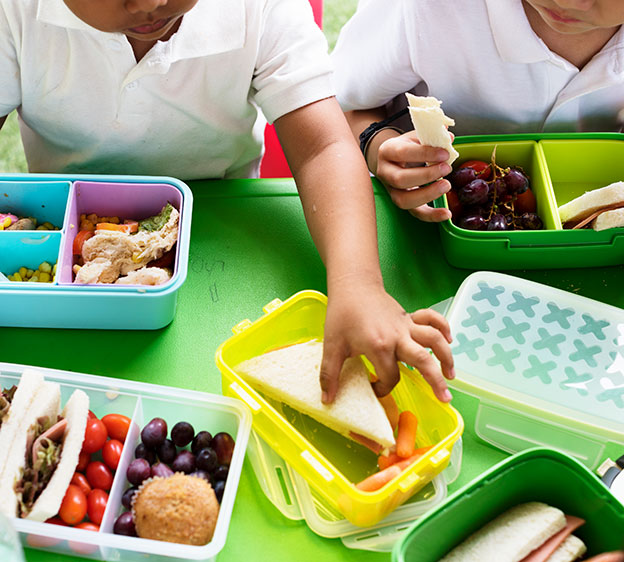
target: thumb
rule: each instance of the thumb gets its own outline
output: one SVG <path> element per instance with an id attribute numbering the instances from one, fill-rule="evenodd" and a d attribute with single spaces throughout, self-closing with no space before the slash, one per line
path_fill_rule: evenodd
<path id="1" fill-rule="evenodd" d="M 320 384 L 322 392 L 322 402 L 325 404 L 331 404 L 335 399 L 338 389 L 340 373 L 345 360 L 348 357 L 336 346 L 329 346 L 323 347 L 323 354 L 320 371 Z"/>

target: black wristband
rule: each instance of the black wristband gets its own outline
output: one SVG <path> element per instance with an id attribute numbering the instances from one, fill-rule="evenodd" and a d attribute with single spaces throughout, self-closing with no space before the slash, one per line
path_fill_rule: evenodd
<path id="1" fill-rule="evenodd" d="M 408 113 L 408 108 L 405 109 L 381 121 L 371 123 L 359 136 L 360 148 L 364 156 L 366 157 L 366 150 L 373 136 L 381 130 L 385 128 L 391 128 L 396 130 L 399 132 L 404 132 L 397 127 L 388 127 L 389 124 L 404 115 Z"/>

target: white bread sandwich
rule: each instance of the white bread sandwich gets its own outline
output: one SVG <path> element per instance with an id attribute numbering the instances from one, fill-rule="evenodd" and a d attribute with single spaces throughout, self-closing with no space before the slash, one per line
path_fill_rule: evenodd
<path id="1" fill-rule="evenodd" d="M 580 196 L 559 207 L 559 213 L 561 221 L 565 228 L 579 229 L 590 225 L 596 231 L 624 226 L 624 181 L 619 181 L 604 187 L 587 192 Z"/>
<path id="2" fill-rule="evenodd" d="M 341 372 L 337 396 L 332 404 L 327 405 L 322 402 L 319 379 L 323 348 L 322 341 L 309 341 L 268 352 L 240 363 L 234 369 L 255 388 L 273 399 L 283 402 L 343 435 L 378 452 L 395 444 L 393 431 L 384 409 L 373 392 L 369 379 L 369 372 L 361 358 L 350 358 L 346 360 Z"/>
<path id="3" fill-rule="evenodd" d="M 434 97 L 422 97 L 416 96 L 410 93 L 406 93 L 411 120 L 421 145 L 444 148 L 449 152 L 449 157 L 446 162 L 451 165 L 459 155 L 452 145 L 452 138 L 446 127 L 455 125 L 454 120 L 445 115 L 441 107 L 442 102 Z"/>
<path id="4" fill-rule="evenodd" d="M 490 522 L 473 534 L 443 557 L 440 562 L 483 562 L 487 561 L 506 562 L 572 562 L 579 559 L 586 551 L 586 545 L 572 533 L 585 522 L 580 518 L 566 515 L 560 510 L 541 502 L 528 502 L 511 508 Z"/>
<path id="5" fill-rule="evenodd" d="M 14 399 L 11 411 L 20 417 L 20 425 L 2 458 L 0 481 L 0 508 L 5 515 L 43 521 L 57 514 L 68 486 L 75 471 L 84 439 L 89 407 L 89 397 L 81 390 L 74 391 L 59 416 L 60 388 L 57 383 L 42 381 L 37 387 L 34 398 L 28 408 L 18 411 Z M 31 390 L 33 377 L 25 370 L 16 392 L 16 397 L 25 382 Z"/>

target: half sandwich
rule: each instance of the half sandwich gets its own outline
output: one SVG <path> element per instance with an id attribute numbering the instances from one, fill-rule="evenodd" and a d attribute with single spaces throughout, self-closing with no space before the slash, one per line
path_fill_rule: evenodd
<path id="1" fill-rule="evenodd" d="M 45 381 L 41 373 L 27 368 L 23 373 L 14 395 L 8 415 L 0 428 L 0 442 L 2 449 L 0 472 L 0 509 L 5 515 L 43 521 L 57 514 L 68 486 L 75 471 L 84 439 L 89 407 L 89 398 L 82 390 L 75 390 L 59 415 L 61 396 L 59 384 Z"/>
<path id="2" fill-rule="evenodd" d="M 335 401 L 328 405 L 322 402 L 319 378 L 323 349 L 322 341 L 310 341 L 268 352 L 240 363 L 235 367 L 235 371 L 254 387 L 268 396 L 290 406 L 343 435 L 378 452 L 395 444 L 393 431 L 385 411 L 372 389 L 369 378 L 369 371 L 360 357 L 347 359 L 341 371 L 337 395 Z"/>
<path id="3" fill-rule="evenodd" d="M 619 181 L 598 189 L 589 191 L 559 207 L 559 215 L 564 228 L 577 229 L 589 226 L 598 231 L 619 227 L 624 227 L 624 181 Z"/>

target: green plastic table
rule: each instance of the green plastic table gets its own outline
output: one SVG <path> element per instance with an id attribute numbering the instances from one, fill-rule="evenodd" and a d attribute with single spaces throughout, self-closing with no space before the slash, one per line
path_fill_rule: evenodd
<path id="1" fill-rule="evenodd" d="M 93 331 L 0 328 L 0 357 L 4 361 L 94 374 L 211 392 L 221 393 L 221 379 L 214 358 L 217 346 L 232 334 L 231 328 L 243 319 L 255 320 L 262 315 L 262 307 L 276 298 L 285 299 L 304 288 L 326 292 L 325 271 L 308 232 L 294 182 L 290 179 L 200 181 L 188 182 L 194 194 L 194 203 L 188 277 L 179 292 L 176 316 L 170 325 L 157 331 Z M 390 554 L 347 549 L 340 540 L 317 537 L 303 522 L 287 520 L 266 498 L 258 485 L 249 462 L 245 461 L 225 548 L 218 555 L 219 562 L 264 561 L 332 562 L 357 560 L 364 562 L 389 561 Z M 473 271 L 449 267 L 442 253 L 437 225 L 422 223 L 394 206 L 383 189 L 375 182 L 381 263 L 387 289 L 408 311 L 429 306 L 454 295 L 464 278 Z M 510 273 L 624 308 L 624 294 L 621 290 L 624 266 L 604 268 L 537 271 L 516 271 Z M 477 439 L 473 431 L 476 406 L 473 398 L 455 392 L 453 404 L 464 417 L 466 428 L 463 438 L 463 462 L 459 478 L 448 489 L 453 492 L 507 455 Z M 26 548 L 28 562 L 64 560 L 62 556 Z M 98 319 L 93 317 L 93 327 L 97 329 Z"/>

